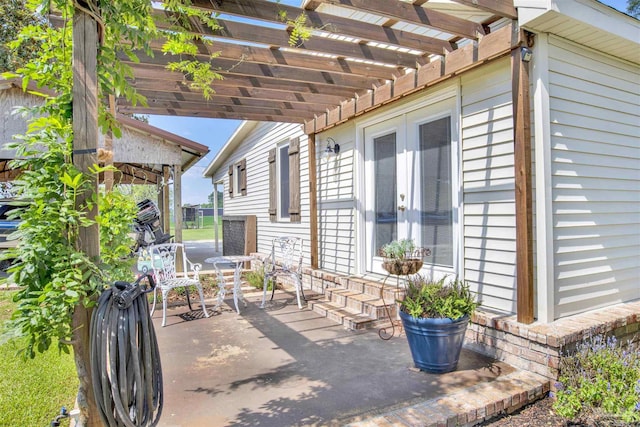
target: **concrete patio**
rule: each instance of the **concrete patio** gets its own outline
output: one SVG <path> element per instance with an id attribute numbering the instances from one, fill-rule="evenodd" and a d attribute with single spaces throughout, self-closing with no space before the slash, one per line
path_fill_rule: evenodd
<path id="1" fill-rule="evenodd" d="M 457 371 L 440 376 L 417 371 L 413 366 L 406 339 L 403 335 L 384 342 L 378 337 L 377 330 L 349 331 L 308 309 L 298 310 L 294 294 L 278 291 L 274 300 L 265 310 L 259 309 L 260 293 L 247 294 L 248 305 L 238 316 L 226 300 L 221 311 L 205 319 L 199 310 L 189 312 L 187 305 L 170 308 L 167 313 L 167 327 L 161 328 L 161 310 L 153 315 L 162 358 L 165 400 L 160 426 L 336 426 L 340 425 L 369 426 L 427 426 L 474 425 L 503 411 L 510 411 L 543 396 L 548 390 L 548 379 L 492 360 L 464 348 Z M 212 309 L 215 302 L 209 301 L 207 306 Z"/>

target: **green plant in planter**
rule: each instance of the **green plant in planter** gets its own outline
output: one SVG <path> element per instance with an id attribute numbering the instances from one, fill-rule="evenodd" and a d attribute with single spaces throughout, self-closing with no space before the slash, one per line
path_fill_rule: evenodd
<path id="1" fill-rule="evenodd" d="M 391 242 L 382 246 L 380 250 L 380 254 L 385 258 L 392 259 L 397 259 L 401 260 L 414 257 L 414 253 L 417 247 L 413 239 L 399 239 Z"/>
<path id="2" fill-rule="evenodd" d="M 475 296 L 464 281 L 457 279 L 448 282 L 446 277 L 436 281 L 424 277 L 419 275 L 409 278 L 405 296 L 400 301 L 400 315 L 415 366 L 422 370 L 433 373 L 445 373 L 456 369 L 463 344 L 465 332 L 471 315 L 479 304 Z"/>
<path id="3" fill-rule="evenodd" d="M 434 281 L 421 275 L 417 275 L 408 279 L 404 298 L 399 301 L 401 310 L 413 317 L 420 318 L 449 318 L 455 320 L 465 316 L 470 316 L 475 310 L 479 304 L 476 297 L 470 290 L 468 284 L 457 278 L 447 283 L 447 277 Z"/>
<path id="4" fill-rule="evenodd" d="M 382 267 L 391 274 L 398 275 L 407 275 L 414 274 L 419 271 L 423 263 L 423 257 L 430 255 L 430 250 L 417 247 L 413 239 L 398 239 L 382 246 L 379 251 L 379 255 L 383 257 Z"/>

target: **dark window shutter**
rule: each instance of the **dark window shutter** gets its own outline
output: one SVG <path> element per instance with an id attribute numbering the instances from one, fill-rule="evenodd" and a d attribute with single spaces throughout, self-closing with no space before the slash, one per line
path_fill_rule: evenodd
<path id="1" fill-rule="evenodd" d="M 300 138 L 295 138 L 290 141 L 289 150 L 289 176 L 290 204 L 289 206 L 290 222 L 301 222 L 300 183 Z"/>
<path id="2" fill-rule="evenodd" d="M 233 197 L 233 188 L 234 184 L 233 179 L 233 174 L 234 166 L 232 165 L 230 165 L 228 169 L 228 184 L 229 182 L 228 192 L 230 197 Z"/>
<path id="3" fill-rule="evenodd" d="M 271 222 L 277 222 L 277 198 L 276 165 L 276 149 L 274 148 L 269 151 L 268 157 L 269 169 L 269 216 Z"/>
<path id="4" fill-rule="evenodd" d="M 245 196 L 247 193 L 247 184 L 246 163 L 246 159 L 243 159 L 240 163 L 240 175 L 239 179 L 240 189 L 241 195 Z"/>

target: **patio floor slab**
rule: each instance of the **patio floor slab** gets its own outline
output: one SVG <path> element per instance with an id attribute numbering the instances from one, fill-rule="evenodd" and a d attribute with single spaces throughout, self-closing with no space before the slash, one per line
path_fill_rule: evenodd
<path id="1" fill-rule="evenodd" d="M 189 313 L 186 306 L 170 308 L 167 313 L 167 326 L 161 327 L 161 309 L 153 315 L 161 354 L 164 382 L 164 406 L 159 426 L 266 426 L 280 427 L 287 426 L 397 425 L 470 425 L 541 396 L 548 380 L 464 349 L 456 372 L 439 375 L 425 373 L 414 369 L 405 336 L 395 337 L 388 341 L 380 340 L 376 330 L 350 331 L 308 309 L 298 310 L 294 295 L 280 291 L 265 310 L 259 308 L 259 294 L 247 295 L 248 305 L 238 316 L 226 300 L 221 311 L 207 319 L 199 310 Z M 213 309 L 213 300 L 206 307 Z"/>

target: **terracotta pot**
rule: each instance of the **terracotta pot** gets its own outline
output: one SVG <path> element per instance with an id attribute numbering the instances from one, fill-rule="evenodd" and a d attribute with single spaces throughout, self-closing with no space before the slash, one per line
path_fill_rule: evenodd
<path id="1" fill-rule="evenodd" d="M 385 270 L 391 274 L 396 275 L 409 275 L 414 274 L 419 271 L 423 264 L 423 261 L 420 259 L 388 259 L 383 261 L 382 266 Z"/>

